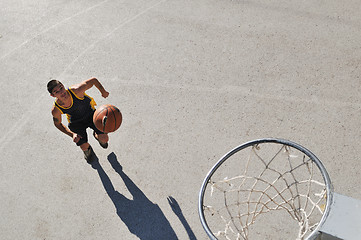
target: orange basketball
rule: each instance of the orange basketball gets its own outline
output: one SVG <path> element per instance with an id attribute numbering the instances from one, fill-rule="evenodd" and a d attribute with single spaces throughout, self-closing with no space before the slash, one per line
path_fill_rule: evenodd
<path id="1" fill-rule="evenodd" d="M 105 133 L 108 133 L 116 131 L 120 126 L 122 122 L 122 115 L 119 109 L 113 105 L 107 104 L 108 105 L 103 105 L 96 109 L 96 110 L 93 116 L 93 121 L 96 127 L 96 128 Z"/>

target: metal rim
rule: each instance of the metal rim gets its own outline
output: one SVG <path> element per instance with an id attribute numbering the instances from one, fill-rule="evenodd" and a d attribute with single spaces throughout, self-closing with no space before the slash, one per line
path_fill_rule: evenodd
<path id="1" fill-rule="evenodd" d="M 327 197 L 325 210 L 319 223 L 315 229 L 311 232 L 307 238 L 307 240 L 315 239 L 319 233 L 318 232 L 320 228 L 326 219 L 329 214 L 333 196 L 333 187 L 329 176 L 322 162 L 310 151 L 304 147 L 298 144 L 288 140 L 283 139 L 271 138 L 264 138 L 247 142 L 233 149 L 223 156 L 211 169 L 207 174 L 201 186 L 200 193 L 199 191 L 198 209 L 200 220 L 203 227 L 210 239 L 217 240 L 217 239 L 209 228 L 204 216 L 203 207 L 203 199 L 204 195 L 208 182 L 214 173 L 220 166 L 224 162 L 230 157 L 234 154 L 241 150 L 253 145 L 261 143 L 277 143 L 285 145 L 290 146 L 302 152 L 309 157 L 316 165 L 320 171 L 323 177 L 326 187 L 326 195 Z"/>

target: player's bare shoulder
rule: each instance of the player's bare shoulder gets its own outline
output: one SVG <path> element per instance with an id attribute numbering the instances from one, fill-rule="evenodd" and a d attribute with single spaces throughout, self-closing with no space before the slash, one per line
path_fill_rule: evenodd
<path id="1" fill-rule="evenodd" d="M 55 124 L 60 123 L 61 123 L 62 116 L 61 118 L 62 112 L 54 105 L 53 104 L 51 111 L 52 117 L 53 115 L 53 120 Z"/>
<path id="2" fill-rule="evenodd" d="M 73 91 L 76 95 L 77 96 L 81 98 L 84 97 L 85 92 L 86 90 L 84 86 L 83 82 L 73 85 L 70 87 L 71 91 Z"/>

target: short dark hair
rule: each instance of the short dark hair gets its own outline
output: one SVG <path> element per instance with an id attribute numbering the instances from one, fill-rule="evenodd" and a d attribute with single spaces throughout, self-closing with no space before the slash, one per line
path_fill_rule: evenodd
<path id="1" fill-rule="evenodd" d="M 57 85 L 62 84 L 60 81 L 56 80 L 52 80 L 48 82 L 47 87 L 48 90 L 51 95 L 53 90 Z"/>

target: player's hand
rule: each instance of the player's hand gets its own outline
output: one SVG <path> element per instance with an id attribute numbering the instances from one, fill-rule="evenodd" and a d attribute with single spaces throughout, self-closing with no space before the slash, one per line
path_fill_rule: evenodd
<path id="1" fill-rule="evenodd" d="M 75 133 L 73 135 L 73 141 L 76 143 L 80 142 L 79 141 L 82 137 L 79 135 Z"/>
<path id="2" fill-rule="evenodd" d="M 104 90 L 102 93 L 102 97 L 107 98 L 109 96 L 109 92 L 108 92 Z"/>
<path id="3" fill-rule="evenodd" d="M 178 203 L 172 196 L 168 196 L 167 198 L 168 202 L 171 207 L 173 211 L 176 215 L 180 214 L 182 212 L 180 207 Z"/>

